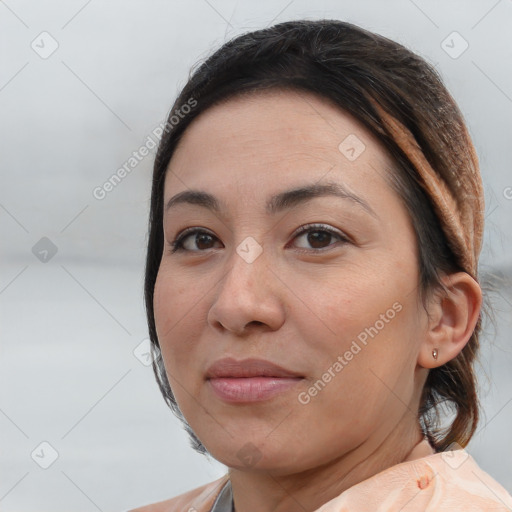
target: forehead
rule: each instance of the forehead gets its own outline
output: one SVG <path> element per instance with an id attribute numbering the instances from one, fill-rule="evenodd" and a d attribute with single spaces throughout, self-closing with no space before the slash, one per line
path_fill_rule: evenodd
<path id="1" fill-rule="evenodd" d="M 228 183 L 243 193 L 255 194 L 264 189 L 276 189 L 307 179 L 315 183 L 324 178 L 341 180 L 348 188 L 368 183 L 368 180 L 379 181 L 381 186 L 388 168 L 392 165 L 391 159 L 380 141 L 354 117 L 336 106 L 329 100 L 311 93 L 296 91 L 269 90 L 246 96 L 236 97 L 214 106 L 199 115 L 186 130 L 170 162 L 165 183 L 165 196 L 200 185 L 221 193 Z"/>

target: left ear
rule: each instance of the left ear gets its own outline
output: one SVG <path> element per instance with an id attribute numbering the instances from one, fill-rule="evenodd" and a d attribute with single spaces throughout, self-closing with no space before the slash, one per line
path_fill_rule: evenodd
<path id="1" fill-rule="evenodd" d="M 464 271 L 443 276 L 441 280 L 444 285 L 445 289 L 441 288 L 433 293 L 428 305 L 429 318 L 428 323 L 428 329 L 418 355 L 418 364 L 425 368 L 433 368 L 441 366 L 456 357 L 461 351 L 471 337 L 479 317 L 482 303 L 482 291 L 477 281 Z"/>

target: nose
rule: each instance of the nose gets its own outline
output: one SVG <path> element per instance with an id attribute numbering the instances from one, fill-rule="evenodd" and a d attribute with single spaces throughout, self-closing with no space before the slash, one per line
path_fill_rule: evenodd
<path id="1" fill-rule="evenodd" d="M 215 329 L 229 331 L 239 336 L 244 335 L 256 328 L 264 331 L 277 330 L 282 326 L 285 320 L 285 311 L 282 299 L 282 283 L 276 276 L 264 252 L 254 261 L 248 262 L 235 251 L 226 263 L 225 275 L 217 285 L 216 295 L 207 316 L 208 323 Z"/>

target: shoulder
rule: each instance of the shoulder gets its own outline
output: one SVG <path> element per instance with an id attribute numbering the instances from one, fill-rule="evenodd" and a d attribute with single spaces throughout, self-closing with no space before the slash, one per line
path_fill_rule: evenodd
<path id="1" fill-rule="evenodd" d="M 214 481 L 167 500 L 162 501 L 132 509 L 126 512 L 210 512 L 212 506 L 216 498 L 229 478 L 228 473 L 220 478 Z"/>
<path id="2" fill-rule="evenodd" d="M 444 483 L 442 487 L 446 492 L 446 499 L 454 504 L 467 504 L 466 510 L 488 510 L 482 507 L 492 507 L 492 510 L 501 511 L 508 511 L 512 509 L 512 495 L 499 483 L 479 466 L 470 454 L 464 450 L 457 450 L 440 453 L 426 459 Z"/>
<path id="3" fill-rule="evenodd" d="M 404 512 L 434 511 L 439 512 L 480 512 L 484 511 L 507 512 L 512 511 L 512 496 L 495 480 L 477 465 L 473 458 L 464 449 L 455 451 L 439 453 L 395 465 L 346 490 L 316 512 L 357 510 L 359 512 L 394 512 L 400 510 Z"/>

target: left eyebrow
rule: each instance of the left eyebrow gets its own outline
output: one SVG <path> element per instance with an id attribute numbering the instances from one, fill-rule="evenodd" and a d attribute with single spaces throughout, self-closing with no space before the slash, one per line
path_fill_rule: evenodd
<path id="1" fill-rule="evenodd" d="M 266 204 L 266 210 L 268 214 L 273 215 L 285 210 L 319 197 L 332 196 L 350 200 L 364 209 L 377 219 L 378 217 L 372 208 L 361 198 L 348 190 L 342 185 L 336 182 L 328 182 L 328 183 L 308 185 L 284 191 L 271 197 Z M 166 212 L 171 208 L 179 204 L 190 204 L 197 205 L 221 214 L 223 210 L 220 203 L 215 196 L 200 190 L 188 190 L 177 194 L 168 201 L 164 211 Z"/>
<path id="2" fill-rule="evenodd" d="M 299 204 L 310 200 L 314 198 L 328 196 L 335 196 L 344 199 L 349 199 L 360 206 L 376 218 L 378 217 L 372 208 L 361 198 L 348 190 L 342 185 L 336 182 L 328 182 L 328 183 L 308 185 L 282 192 L 274 196 L 267 202 L 266 211 L 270 214 L 275 214 L 285 209 L 291 208 Z"/>

